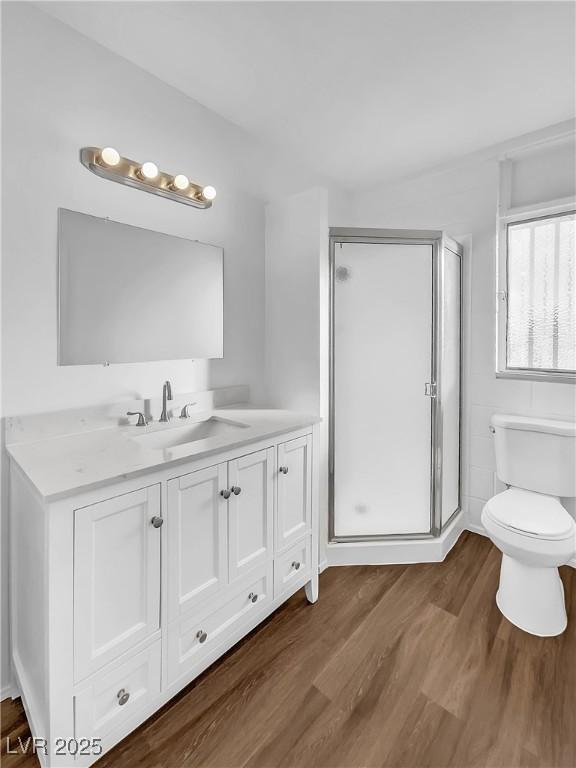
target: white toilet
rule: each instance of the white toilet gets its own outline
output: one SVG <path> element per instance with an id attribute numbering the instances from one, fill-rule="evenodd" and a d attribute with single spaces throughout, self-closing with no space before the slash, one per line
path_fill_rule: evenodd
<path id="1" fill-rule="evenodd" d="M 503 552 L 499 588 L 496 597 L 497 605 L 504 616 L 519 628 L 538 636 L 553 636 L 563 633 L 567 624 L 563 585 L 558 572 L 558 566 L 567 563 L 576 553 L 576 526 L 574 520 L 561 504 L 559 497 L 576 497 L 576 425 L 570 422 L 494 414 L 492 421 L 495 443 L 497 475 L 510 489 L 491 497 L 482 511 L 482 522 L 493 543 Z"/>

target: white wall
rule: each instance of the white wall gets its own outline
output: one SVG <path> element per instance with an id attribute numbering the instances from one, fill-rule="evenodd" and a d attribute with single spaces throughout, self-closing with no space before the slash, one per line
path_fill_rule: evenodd
<path id="1" fill-rule="evenodd" d="M 270 203 L 266 209 L 266 306 L 265 361 L 268 400 L 276 406 L 315 413 L 319 413 L 320 340 L 319 336 L 320 254 L 325 251 L 328 226 L 327 191 L 317 188 Z"/>
<path id="2" fill-rule="evenodd" d="M 492 439 L 488 429 L 491 415 L 497 411 L 563 418 L 575 418 L 575 385 L 567 384 L 495 379 L 495 319 L 496 219 L 499 179 L 497 158 L 501 152 L 496 149 L 477 158 L 469 158 L 459 166 L 403 182 L 392 187 L 372 189 L 356 195 L 354 217 L 351 226 L 442 229 L 467 243 L 464 262 L 466 288 L 463 298 L 464 316 L 464 357 L 463 480 L 464 500 L 472 526 L 480 526 L 480 514 L 484 502 L 502 487 L 496 481 Z M 532 203 L 537 198 L 538 178 L 542 179 L 540 200 L 561 198 L 574 193 L 574 173 L 555 172 L 554 168 L 573 168 L 574 136 L 570 142 L 563 142 L 561 151 L 556 144 L 542 145 L 537 153 L 527 153 L 533 160 L 517 176 L 519 183 L 524 172 L 526 182 L 521 185 Z M 521 195 L 517 190 L 515 203 L 520 204 Z M 523 137 L 521 143 L 530 143 L 530 137 Z"/>
<path id="3" fill-rule="evenodd" d="M 576 184 L 576 142 L 572 133 L 560 137 L 556 140 L 528 147 L 524 149 L 507 153 L 511 162 L 510 198 L 509 205 L 515 207 L 526 206 L 573 196 Z"/>
<path id="4" fill-rule="evenodd" d="M 3 3 L 3 317 L 3 416 L 37 412 L 160 394 L 163 380 L 170 377 L 176 391 L 189 391 L 234 384 L 249 384 L 255 401 L 263 397 L 264 356 L 264 202 L 273 182 L 285 191 L 310 186 L 315 180 L 258 144 L 249 135 L 152 76 L 26 3 Z M 225 358 L 217 361 L 178 361 L 104 367 L 56 367 L 56 316 L 57 210 L 60 206 L 222 246 L 225 251 Z M 199 182 L 213 184 L 219 192 L 215 206 L 204 212 L 103 180 L 88 172 L 78 161 L 80 147 L 114 145 L 121 153 L 136 159 L 151 159 L 166 171 L 183 172 Z M 8 683 L 7 618 L 3 592 L 1 685 Z M 8 564 L 3 556 L 3 576 Z"/>
<path id="5" fill-rule="evenodd" d="M 3 113 L 4 117 L 4 395 L 5 415 L 77 406 L 139 395 L 157 394 L 163 379 L 170 376 L 176 388 L 189 390 L 234 383 L 250 383 L 256 396 L 260 395 L 263 370 L 264 256 L 264 213 L 262 200 L 253 197 L 249 180 L 244 190 L 244 154 L 254 155 L 254 146 L 246 134 L 166 85 L 27 4 L 5 4 Z M 225 360 L 208 363 L 185 361 L 139 365 L 57 368 L 56 360 L 56 209 L 61 206 L 224 246 L 226 290 Z M 221 192 L 214 207 L 207 211 L 192 209 L 103 180 L 89 173 L 77 160 L 80 146 L 109 144 L 133 158 L 152 159 L 163 169 L 185 172 L 193 178 L 214 185 Z"/>
<path id="6" fill-rule="evenodd" d="M 332 202 L 325 188 L 314 188 L 302 193 L 284 197 L 268 205 L 266 209 L 266 321 L 265 344 L 266 398 L 269 405 L 319 414 L 323 420 L 320 426 L 320 445 L 315 448 L 320 451 L 320 490 L 319 499 L 322 531 L 327 532 L 327 483 L 328 362 L 321 352 L 326 348 L 328 331 L 328 214 Z M 321 536 L 321 545 L 325 544 L 327 533 Z"/>

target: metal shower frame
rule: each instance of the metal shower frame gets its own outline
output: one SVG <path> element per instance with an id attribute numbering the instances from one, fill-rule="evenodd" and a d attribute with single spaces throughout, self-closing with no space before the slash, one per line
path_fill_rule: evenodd
<path id="1" fill-rule="evenodd" d="M 461 441 L 462 423 L 462 356 L 463 326 L 462 320 L 463 246 L 442 232 L 434 230 L 412 230 L 345 228 L 338 227 L 329 229 L 329 445 L 328 468 L 329 542 L 336 543 L 371 541 L 430 539 L 436 538 L 461 509 L 462 491 L 461 487 L 462 463 Z M 431 469 L 430 492 L 430 531 L 426 533 L 336 536 L 334 528 L 335 470 L 335 303 L 335 246 L 342 243 L 391 244 L 419 244 L 432 246 L 432 324 L 431 355 L 431 382 L 435 387 L 435 392 L 431 398 Z M 460 344 L 459 367 L 459 429 L 458 504 L 446 522 L 442 525 L 442 436 L 443 410 L 441 374 L 443 367 L 443 351 L 441 341 L 444 335 L 444 319 L 442 310 L 445 287 L 444 262 L 442 255 L 446 249 L 458 257 L 460 268 L 460 307 L 459 320 Z"/>

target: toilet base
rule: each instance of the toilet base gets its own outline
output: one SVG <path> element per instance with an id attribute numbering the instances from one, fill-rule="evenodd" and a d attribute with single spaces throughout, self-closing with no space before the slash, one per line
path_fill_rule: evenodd
<path id="1" fill-rule="evenodd" d="M 559 635 L 567 628 L 567 616 L 564 597 L 564 588 L 556 567 L 534 567 L 523 563 L 503 553 L 502 558 L 499 589 L 496 598 L 497 605 L 503 615 L 513 624 L 526 632 L 542 637 Z"/>

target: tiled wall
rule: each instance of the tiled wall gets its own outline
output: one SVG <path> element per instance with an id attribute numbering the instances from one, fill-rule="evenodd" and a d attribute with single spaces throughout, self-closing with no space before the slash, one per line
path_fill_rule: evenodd
<path id="1" fill-rule="evenodd" d="M 480 527 L 480 515 L 484 504 L 492 495 L 506 489 L 495 474 L 495 460 L 492 435 L 489 430 L 490 418 L 494 413 L 505 413 L 573 420 L 576 418 L 576 388 L 570 384 L 499 380 L 478 376 L 471 376 L 469 426 L 469 459 L 467 469 L 468 475 L 464 483 L 466 491 L 469 521 L 472 527 Z M 573 503 L 565 502 L 566 506 L 573 512 Z"/>
<path id="2" fill-rule="evenodd" d="M 496 304 L 496 222 L 499 174 L 497 159 L 500 153 L 495 149 L 492 157 L 472 161 L 442 172 L 433 173 L 389 187 L 370 191 L 356 196 L 356 212 L 354 226 L 426 229 L 443 229 L 465 244 L 463 307 L 464 321 L 462 459 L 463 504 L 470 527 L 481 530 L 480 515 L 485 501 L 504 487 L 495 476 L 495 461 L 492 436 L 489 430 L 490 417 L 495 413 L 508 413 L 574 420 L 576 416 L 576 386 L 570 384 L 533 382 L 521 380 L 497 379 L 495 374 Z M 568 504 L 570 509 L 574 514 L 574 504 Z"/>

